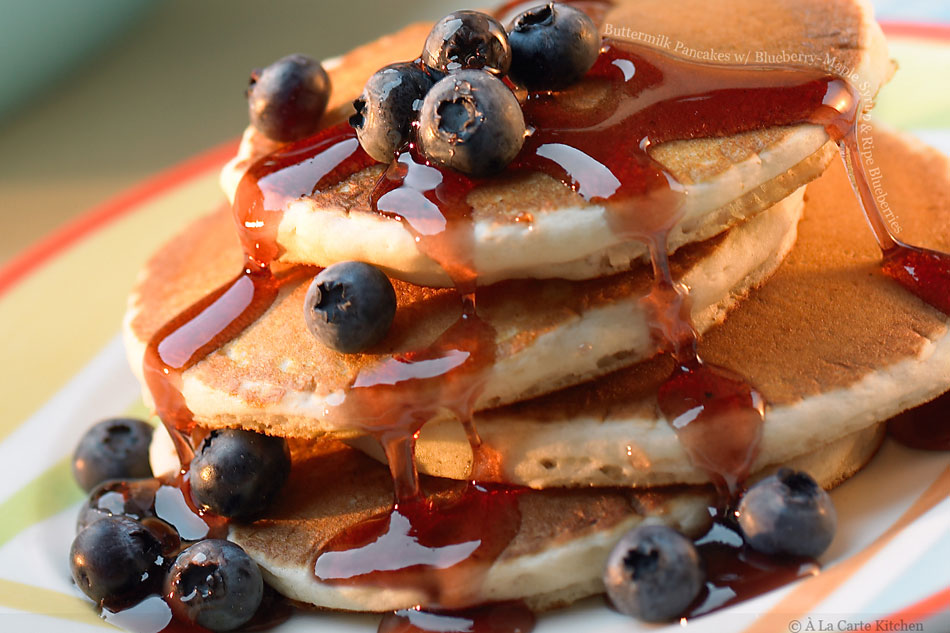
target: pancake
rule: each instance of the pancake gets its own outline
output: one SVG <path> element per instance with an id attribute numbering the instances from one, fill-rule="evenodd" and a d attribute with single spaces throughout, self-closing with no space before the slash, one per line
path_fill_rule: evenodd
<path id="1" fill-rule="evenodd" d="M 932 399 L 950 389 L 950 334 L 947 317 L 880 273 L 880 253 L 858 207 L 842 164 L 837 163 L 807 189 L 805 211 L 796 245 L 776 274 L 702 338 L 700 354 L 705 360 L 738 372 L 761 392 L 768 403 L 760 456 L 754 468 L 781 462 L 839 437 L 851 434 Z M 708 481 L 704 472 L 692 466 L 669 424 L 656 412 L 656 389 L 670 374 L 673 362 L 664 357 L 623 370 L 594 382 L 477 415 L 474 421 L 484 442 L 499 456 L 503 481 L 539 488 L 554 486 L 640 486 Z M 881 184 L 904 229 L 900 236 L 910 243 L 950 251 L 950 158 L 910 138 L 877 127 L 873 133 L 874 159 L 884 175 Z M 442 423 L 425 426 L 417 443 L 417 463 L 422 472 L 453 478 L 467 478 L 472 455 L 468 444 L 457 424 Z M 374 453 L 373 443 L 361 442 L 361 447 Z"/>
<path id="2" fill-rule="evenodd" d="M 863 0 L 787 0 L 765 3 L 754 0 L 733 0 L 717 3 L 714 12 L 729 29 L 707 29 L 707 21 L 682 20 L 682 15 L 708 15 L 709 6 L 696 0 L 618 0 L 606 17 L 606 24 L 664 35 L 697 51 L 713 50 L 745 59 L 750 51 L 770 55 L 794 52 L 827 72 L 848 75 L 867 98 L 872 98 L 893 71 L 882 33 L 874 21 L 870 5 Z M 641 242 L 624 242 L 608 227 L 604 206 L 590 203 L 549 176 L 533 173 L 506 176 L 474 189 L 468 198 L 475 224 L 474 264 L 482 285 L 504 279 L 533 277 L 592 278 L 623 270 L 647 255 Z M 802 125 L 758 130 L 730 137 L 671 142 L 651 148 L 652 156 L 686 188 L 684 213 L 668 236 L 670 253 L 687 243 L 704 240 L 774 204 L 819 175 L 836 153 L 821 126 Z M 377 164 L 327 191 L 288 203 L 276 237 L 284 261 L 325 266 L 338 261 L 358 260 L 376 264 L 389 274 L 414 283 L 432 286 L 452 285 L 441 267 L 422 253 L 404 223 L 370 212 L 367 193 L 384 167 Z M 326 118 L 328 124 L 342 119 L 370 73 L 385 64 L 417 57 L 429 25 L 416 25 L 355 51 L 330 65 L 334 88 L 333 105 L 343 104 Z M 237 157 L 223 170 L 222 184 L 231 197 L 244 170 L 256 159 L 276 147 L 249 129 Z M 681 55 L 696 57 L 696 52 L 680 51 Z"/>
<path id="3" fill-rule="evenodd" d="M 515 536 L 488 569 L 480 583 L 470 583 L 469 591 L 455 597 L 455 607 L 522 598 L 535 612 L 555 608 L 603 591 L 601 576 L 609 550 L 624 533 L 645 521 L 664 523 L 694 537 L 703 534 L 710 522 L 708 507 L 715 498 L 711 488 L 696 486 L 631 490 L 612 489 L 528 491 L 517 498 L 522 521 Z M 267 583 L 291 599 L 320 608 L 379 612 L 432 604 L 430 596 L 404 583 L 386 587 L 340 587 L 317 581 L 313 574 L 313 554 L 333 537 L 373 515 L 388 511 L 392 504 L 392 481 L 386 468 L 340 443 L 324 440 L 296 446 L 292 476 L 266 516 L 251 524 L 232 524 L 229 539 L 241 546 L 260 566 Z M 788 466 L 808 470 L 822 486 L 830 488 L 854 473 L 872 457 L 883 436 L 883 428 L 870 427 L 788 462 Z M 439 489 L 439 480 L 424 479 L 423 488 Z"/>
<path id="4" fill-rule="evenodd" d="M 424 349 L 460 317 L 461 303 L 454 290 L 426 288 L 395 282 L 398 307 L 393 327 L 374 353 L 340 354 L 320 344 L 310 333 L 303 319 L 303 302 L 310 278 L 285 286 L 271 309 L 234 339 L 183 373 L 182 394 L 197 423 L 208 428 L 237 427 L 287 437 L 315 437 L 327 432 L 355 434 L 348 421 L 331 414 L 349 385 L 390 360 L 395 353 Z M 654 355 L 657 343 L 650 336 L 646 310 L 638 302 L 651 288 L 652 271 L 643 266 L 608 278 L 576 282 L 560 280 L 504 282 L 478 291 L 478 314 L 495 328 L 497 348 L 475 408 L 480 409 L 521 400 L 594 377 Z M 224 210 L 195 223 L 153 255 L 131 296 L 124 329 L 127 354 L 134 372 L 141 378 L 144 349 L 151 336 L 178 313 L 233 277 L 244 263 L 229 214 Z M 737 300 L 774 271 L 793 244 L 804 191 L 799 191 L 764 213 L 715 238 L 680 250 L 672 260 L 675 277 L 692 288 L 692 317 L 700 332 L 720 321 Z"/>

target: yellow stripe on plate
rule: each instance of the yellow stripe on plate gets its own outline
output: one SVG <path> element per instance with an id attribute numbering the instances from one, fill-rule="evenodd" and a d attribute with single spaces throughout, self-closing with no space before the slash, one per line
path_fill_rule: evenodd
<path id="1" fill-rule="evenodd" d="M 98 617 L 90 603 L 76 596 L 16 582 L 9 580 L 0 579 L 0 606 L 9 608 L 29 613 L 46 615 L 84 624 L 95 625 L 111 629 L 115 628 Z"/>

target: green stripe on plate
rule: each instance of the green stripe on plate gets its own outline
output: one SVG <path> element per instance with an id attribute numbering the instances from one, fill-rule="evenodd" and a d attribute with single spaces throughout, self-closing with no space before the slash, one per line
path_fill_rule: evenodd
<path id="1" fill-rule="evenodd" d="M 62 511 L 84 498 L 84 493 L 73 480 L 71 469 L 71 458 L 67 457 L 58 462 L 15 493 L 0 505 L 0 516 L 5 517 L 0 524 L 0 546 L 4 545 L 25 529 Z"/>

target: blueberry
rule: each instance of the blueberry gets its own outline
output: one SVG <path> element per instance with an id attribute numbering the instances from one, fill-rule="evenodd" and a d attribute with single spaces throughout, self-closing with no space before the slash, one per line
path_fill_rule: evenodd
<path id="1" fill-rule="evenodd" d="M 156 479 L 144 479 L 130 481 L 112 480 L 104 482 L 94 489 L 81 509 L 77 523 L 77 532 L 100 519 L 115 516 L 124 516 L 139 521 L 155 516 L 154 507 L 155 494 L 162 483 Z"/>
<path id="2" fill-rule="evenodd" d="M 417 138 L 419 147 L 427 159 L 435 163 L 470 175 L 483 176 L 501 171 L 520 151 L 525 139 L 525 124 L 520 104 L 504 83 L 486 72 L 477 70 L 464 70 L 447 76 L 435 84 L 423 101 Z"/>
<path id="3" fill-rule="evenodd" d="M 129 479 L 153 477 L 149 459 L 149 450 L 153 429 L 149 424 L 141 420 L 128 418 L 114 418 L 101 421 L 89 429 L 80 440 L 74 453 L 72 466 L 74 477 L 79 484 L 87 493 L 104 481 L 112 479 Z"/>
<path id="4" fill-rule="evenodd" d="M 79 513 L 76 529 L 77 533 L 99 520 L 111 517 L 125 517 L 135 520 L 148 530 L 159 542 L 163 554 L 172 554 L 180 550 L 182 536 L 175 527 L 158 516 L 156 510 L 156 494 L 163 484 L 159 479 L 142 479 L 128 481 L 112 480 L 105 482 L 92 491 Z"/>
<path id="5" fill-rule="evenodd" d="M 356 129 L 360 144 L 369 155 L 380 162 L 388 163 L 392 161 L 396 152 L 408 142 L 412 123 L 424 96 L 435 81 L 429 73 L 412 63 L 398 63 L 384 67 L 372 75 L 366 84 L 360 97 L 353 102 L 356 113 L 349 120 L 352 127 Z"/>
<path id="6" fill-rule="evenodd" d="M 280 59 L 263 69 L 252 71 L 247 92 L 250 123 L 267 137 L 277 142 L 288 142 L 303 138 L 317 131 L 322 116 L 327 106 L 331 89 L 329 77 L 319 62 L 301 54 L 293 54 Z"/>
<path id="7" fill-rule="evenodd" d="M 286 442 L 281 438 L 267 436 L 244 430 L 227 429 L 213 431 L 205 438 L 191 463 L 190 470 L 190 484 L 193 498 L 200 507 L 225 517 L 245 519 L 251 518 L 264 510 L 279 491 L 288 477 L 290 469 L 290 460 Z"/>
<path id="8" fill-rule="evenodd" d="M 759 481 L 746 492 L 738 506 L 738 523 L 749 546 L 762 553 L 817 557 L 827 549 L 833 539 L 836 527 L 836 513 L 829 495 L 805 472 L 782 468 L 776 473 Z"/>
<path id="9" fill-rule="evenodd" d="M 608 596 L 618 611 L 651 622 L 667 621 L 681 616 L 704 586 L 704 576 L 699 555 L 691 541 L 673 529 L 662 525 L 643 525 L 632 530 L 622 537 L 609 554 L 604 575 L 604 582 Z"/>
<path id="10" fill-rule="evenodd" d="M 166 576 L 164 593 L 175 614 L 181 619 L 215 631 L 228 631 L 241 626 L 252 618 L 260 604 L 263 596 L 263 582 L 261 573 L 256 563 L 237 545 L 226 540 L 212 539 L 196 543 L 182 552 L 177 558 Z"/>
<path id="11" fill-rule="evenodd" d="M 97 603 L 113 610 L 125 608 L 136 603 L 149 594 L 160 590 L 163 574 L 163 559 L 159 542 L 145 527 L 130 518 L 118 516 L 101 519 L 93 523 L 79 533 L 73 541 L 70 552 L 70 565 L 73 578 L 80 590 Z"/>
<path id="12" fill-rule="evenodd" d="M 597 27 L 585 13 L 568 5 L 553 2 L 526 10 L 510 22 L 508 29 L 508 36 L 512 51 L 512 63 L 509 74 L 511 78 L 532 90 L 557 89 L 565 87 L 577 81 L 593 66 L 600 52 L 601 40 Z"/>
<path id="13" fill-rule="evenodd" d="M 396 297 L 391 282 L 378 268 L 362 262 L 350 261 L 335 264 L 325 269 L 315 277 L 308 290 L 304 304 L 305 321 L 315 337 L 325 345 L 342 353 L 356 353 L 361 352 L 380 342 L 387 334 L 396 312 Z"/>
<path id="14" fill-rule="evenodd" d="M 507 73 L 511 63 L 511 51 L 505 30 L 496 20 L 487 14 L 475 11 L 464 10 L 454 12 L 444 17 L 435 24 L 426 39 L 421 60 L 429 67 L 444 72 L 452 72 L 462 69 L 481 69 L 496 74 L 503 75 Z"/>

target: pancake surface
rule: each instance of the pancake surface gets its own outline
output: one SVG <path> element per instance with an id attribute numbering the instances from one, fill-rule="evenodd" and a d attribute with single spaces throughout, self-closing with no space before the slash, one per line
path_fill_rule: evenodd
<path id="1" fill-rule="evenodd" d="M 880 252 L 861 213 L 842 165 L 837 163 L 807 189 L 805 211 L 796 245 L 774 276 L 742 302 L 721 325 L 706 332 L 700 345 L 701 358 L 744 375 L 763 395 L 768 405 L 761 452 L 754 469 L 764 467 L 884 420 L 942 394 L 950 383 L 950 335 L 947 317 L 880 273 Z M 656 391 L 674 367 L 669 357 L 660 357 L 594 381 L 539 398 L 479 414 L 475 420 L 481 436 L 503 464 L 501 480 L 538 488 L 576 485 L 637 486 L 704 482 L 707 475 L 692 466 L 669 424 L 656 413 Z M 907 242 L 950 251 L 950 159 L 916 140 L 876 128 L 874 158 L 884 174 L 882 185 L 897 213 Z M 420 470 L 445 477 L 467 478 L 471 455 L 468 444 L 454 424 L 442 423 L 425 426 L 416 448 Z"/>
<path id="2" fill-rule="evenodd" d="M 590 278 L 621 270 L 645 256 L 646 250 L 640 242 L 623 242 L 609 229 L 603 206 L 588 202 L 548 176 L 537 174 L 506 175 L 474 190 L 468 197 L 475 224 L 474 262 L 483 285 L 503 279 L 533 277 Z M 702 29 L 668 16 L 689 15 L 698 8 L 695 1 L 647 2 L 620 0 L 605 20 L 616 27 L 657 24 L 657 32 L 696 47 L 737 55 L 752 50 L 773 55 L 791 49 L 814 57 L 815 65 L 832 72 L 851 69 L 871 98 L 893 71 L 882 36 L 865 1 L 853 0 L 766 3 L 738 0 L 717 4 L 717 10 L 729 16 L 730 30 Z M 818 175 L 835 155 L 826 133 L 819 126 L 801 125 L 761 130 L 730 137 L 671 142 L 652 149 L 653 155 L 687 190 L 683 215 L 670 233 L 668 246 L 671 251 L 687 243 L 707 239 L 781 200 Z M 383 169 L 375 165 L 330 190 L 289 203 L 277 235 L 283 261 L 324 265 L 353 258 L 378 265 L 390 274 L 415 283 L 437 286 L 450 284 L 443 270 L 420 251 L 410 232 L 399 222 L 370 212 L 367 193 Z M 232 194 L 242 173 L 254 159 L 275 148 L 249 131 L 239 157 L 223 173 L 224 188 Z M 415 58 L 425 27 L 414 27 L 401 32 L 378 64 Z M 364 64 L 352 67 L 349 55 L 332 72 L 337 96 L 356 86 L 350 98 L 357 96 L 368 73 Z M 342 111 L 334 111 L 327 121 L 339 120 Z M 781 24 L 776 34 L 763 24 Z"/>

